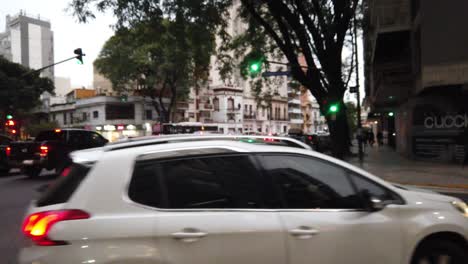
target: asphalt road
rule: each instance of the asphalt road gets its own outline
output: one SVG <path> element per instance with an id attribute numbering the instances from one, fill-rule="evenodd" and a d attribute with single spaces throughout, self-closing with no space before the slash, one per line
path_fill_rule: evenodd
<path id="1" fill-rule="evenodd" d="M 20 230 L 25 211 L 31 200 L 38 196 L 36 189 L 41 186 L 51 181 L 56 177 L 52 174 L 45 174 L 38 178 L 33 180 L 17 173 L 14 173 L 7 176 L 0 176 L 0 254 L 1 258 L 0 263 L 5 264 L 12 264 L 16 263 L 16 258 L 18 253 L 18 249 L 23 245 L 24 241 Z M 449 195 L 456 196 L 468 203 L 468 193 L 446 193 Z"/>

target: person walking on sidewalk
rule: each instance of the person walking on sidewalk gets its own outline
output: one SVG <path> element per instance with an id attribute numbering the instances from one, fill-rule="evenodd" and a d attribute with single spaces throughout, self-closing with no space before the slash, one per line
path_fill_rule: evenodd
<path id="1" fill-rule="evenodd" d="M 375 138 L 374 140 L 375 135 L 374 135 L 373 131 L 369 131 L 368 136 L 368 141 L 370 146 L 372 147 L 374 143 L 374 142 Z"/>
<path id="2" fill-rule="evenodd" d="M 381 131 L 380 130 L 377 134 L 377 138 L 378 146 L 384 145 L 383 144 L 383 135 Z"/>

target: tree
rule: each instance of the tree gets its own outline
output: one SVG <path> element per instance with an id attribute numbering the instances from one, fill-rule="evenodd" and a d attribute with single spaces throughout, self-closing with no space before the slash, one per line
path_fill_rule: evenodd
<path id="1" fill-rule="evenodd" d="M 40 96 L 44 92 L 54 93 L 54 87 L 53 82 L 49 79 L 40 77 L 38 73 L 31 73 L 31 70 L 19 64 L 11 62 L 0 55 L 0 120 L 4 120 L 7 114 L 11 114 L 16 118 L 38 105 Z"/>
<path id="2" fill-rule="evenodd" d="M 172 18 L 178 13 L 184 13 L 185 22 L 189 21 L 199 23 L 211 34 L 217 33 L 223 44 L 218 51 L 218 60 L 225 64 L 219 69 L 222 75 L 228 74 L 236 60 L 226 54 L 228 50 L 236 49 L 235 58 L 244 57 L 263 59 L 267 67 L 269 58 L 285 58 L 292 76 L 296 80 L 309 90 L 319 103 L 321 111 L 326 118 L 333 142 L 333 154 L 340 159 L 349 152 L 349 129 L 346 117 L 346 107 L 343 101 L 343 96 L 346 90 L 347 76 L 343 72 L 343 47 L 349 32 L 350 25 L 358 4 L 358 0 L 239 0 L 242 4 L 239 9 L 240 16 L 247 25 L 247 31 L 238 38 L 230 39 L 225 29 L 230 17 L 227 9 L 233 2 L 229 0 L 172 0 L 162 1 L 140 0 L 73 0 L 71 5 L 75 13 L 81 21 L 94 17 L 90 7 L 94 4 L 100 10 L 112 9 L 118 18 L 117 26 L 123 26 L 152 17 L 162 18 Z M 329 106 L 338 104 L 339 111 L 335 114 L 329 114 Z M 305 63 L 299 62 L 302 57 Z"/>
<path id="3" fill-rule="evenodd" d="M 161 122 L 171 122 L 172 112 L 176 101 L 186 98 L 190 87 L 197 89 L 207 82 L 211 55 L 214 51 L 214 35 L 206 31 L 204 27 L 185 18 L 183 14 L 178 12 L 173 19 L 157 19 L 151 18 L 147 21 L 136 22 L 129 26 L 120 28 L 114 36 L 107 41 L 95 63 L 96 68 L 105 76 L 110 79 L 115 89 L 122 92 L 131 90 L 152 99 L 153 105 L 161 118 Z M 169 98 L 169 102 L 164 102 L 163 98 Z"/>

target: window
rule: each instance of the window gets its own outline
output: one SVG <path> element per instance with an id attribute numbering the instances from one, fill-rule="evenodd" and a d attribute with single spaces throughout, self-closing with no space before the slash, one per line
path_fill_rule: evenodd
<path id="1" fill-rule="evenodd" d="M 93 118 L 98 118 L 99 116 L 99 112 L 97 111 L 93 111 Z"/>
<path id="2" fill-rule="evenodd" d="M 157 161 L 153 160 L 137 162 L 129 189 L 129 197 L 136 202 L 155 207 L 178 209 L 217 208 L 259 208 L 264 207 L 259 189 L 261 184 L 253 166 L 247 156 L 226 156 L 220 157 L 189 158 L 166 161 Z"/>
<path id="3" fill-rule="evenodd" d="M 132 104 L 121 104 L 117 105 L 106 105 L 105 111 L 106 119 L 106 120 L 125 119 L 134 119 L 135 117 L 134 105 Z"/>
<path id="4" fill-rule="evenodd" d="M 82 114 L 82 119 L 83 121 L 87 121 L 87 114 L 88 113 L 84 112 Z"/>
<path id="5" fill-rule="evenodd" d="M 215 111 L 219 111 L 219 100 L 216 96 L 213 100 L 213 106 Z"/>
<path id="6" fill-rule="evenodd" d="M 262 117 L 265 117 L 265 107 L 262 107 Z"/>
<path id="7" fill-rule="evenodd" d="M 67 114 L 65 111 L 63 114 L 63 123 L 66 124 L 67 124 Z"/>
<path id="8" fill-rule="evenodd" d="M 79 186 L 88 173 L 91 167 L 79 164 L 74 164 L 69 167 L 68 174 L 60 176 L 54 183 L 53 182 L 50 186 L 41 197 L 37 200 L 36 204 L 38 207 L 45 206 L 67 202 L 71 196 Z"/>
<path id="9" fill-rule="evenodd" d="M 35 141 L 39 142 L 40 141 L 51 140 L 55 140 L 59 141 L 64 140 L 64 139 L 66 135 L 66 131 L 63 130 L 59 132 L 51 131 L 53 130 L 49 130 L 47 131 L 43 131 L 38 134 L 35 139 Z"/>
<path id="10" fill-rule="evenodd" d="M 278 187 L 285 203 L 285 208 L 292 209 L 351 209 L 362 208 L 359 197 L 355 192 L 344 170 L 334 165 L 312 158 L 297 156 L 271 155 L 264 155 L 261 159 L 263 165 L 270 176 Z"/>
<path id="11" fill-rule="evenodd" d="M 249 114 L 252 115 L 252 105 L 249 105 Z"/>
<path id="12" fill-rule="evenodd" d="M 146 116 L 145 114 L 146 120 L 152 120 L 153 119 L 152 110 L 146 110 L 145 113 L 146 111 Z"/>
<path id="13" fill-rule="evenodd" d="M 95 147 L 102 146 L 107 143 L 107 140 L 104 138 L 99 134 L 94 132 L 89 132 L 91 133 L 85 133 L 88 135 L 86 135 L 88 143 L 91 147 Z"/>
<path id="14" fill-rule="evenodd" d="M 361 176 L 355 174 L 351 174 L 351 178 L 357 190 L 362 194 L 369 197 L 376 198 L 382 201 L 389 201 L 400 204 L 403 203 L 399 197 L 395 194 L 389 190 Z"/>
<path id="15" fill-rule="evenodd" d="M 70 123 L 73 124 L 74 120 L 73 112 L 71 112 L 70 115 Z"/>
<path id="16" fill-rule="evenodd" d="M 227 101 L 228 105 L 228 109 L 230 110 L 234 110 L 234 100 L 233 98 L 229 98 Z"/>

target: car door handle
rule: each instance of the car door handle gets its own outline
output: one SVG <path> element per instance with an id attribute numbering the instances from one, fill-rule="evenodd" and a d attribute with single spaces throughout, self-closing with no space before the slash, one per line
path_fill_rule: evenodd
<path id="1" fill-rule="evenodd" d="M 290 234 L 300 239 L 307 239 L 312 237 L 313 236 L 318 234 L 320 232 L 316 229 L 314 229 L 307 227 L 301 227 L 294 229 L 290 230 Z"/>
<path id="2" fill-rule="evenodd" d="M 206 236 L 207 234 L 208 233 L 197 231 L 187 231 L 183 230 L 185 231 L 177 232 L 171 234 L 172 238 L 183 241 L 184 242 L 194 242 Z"/>

